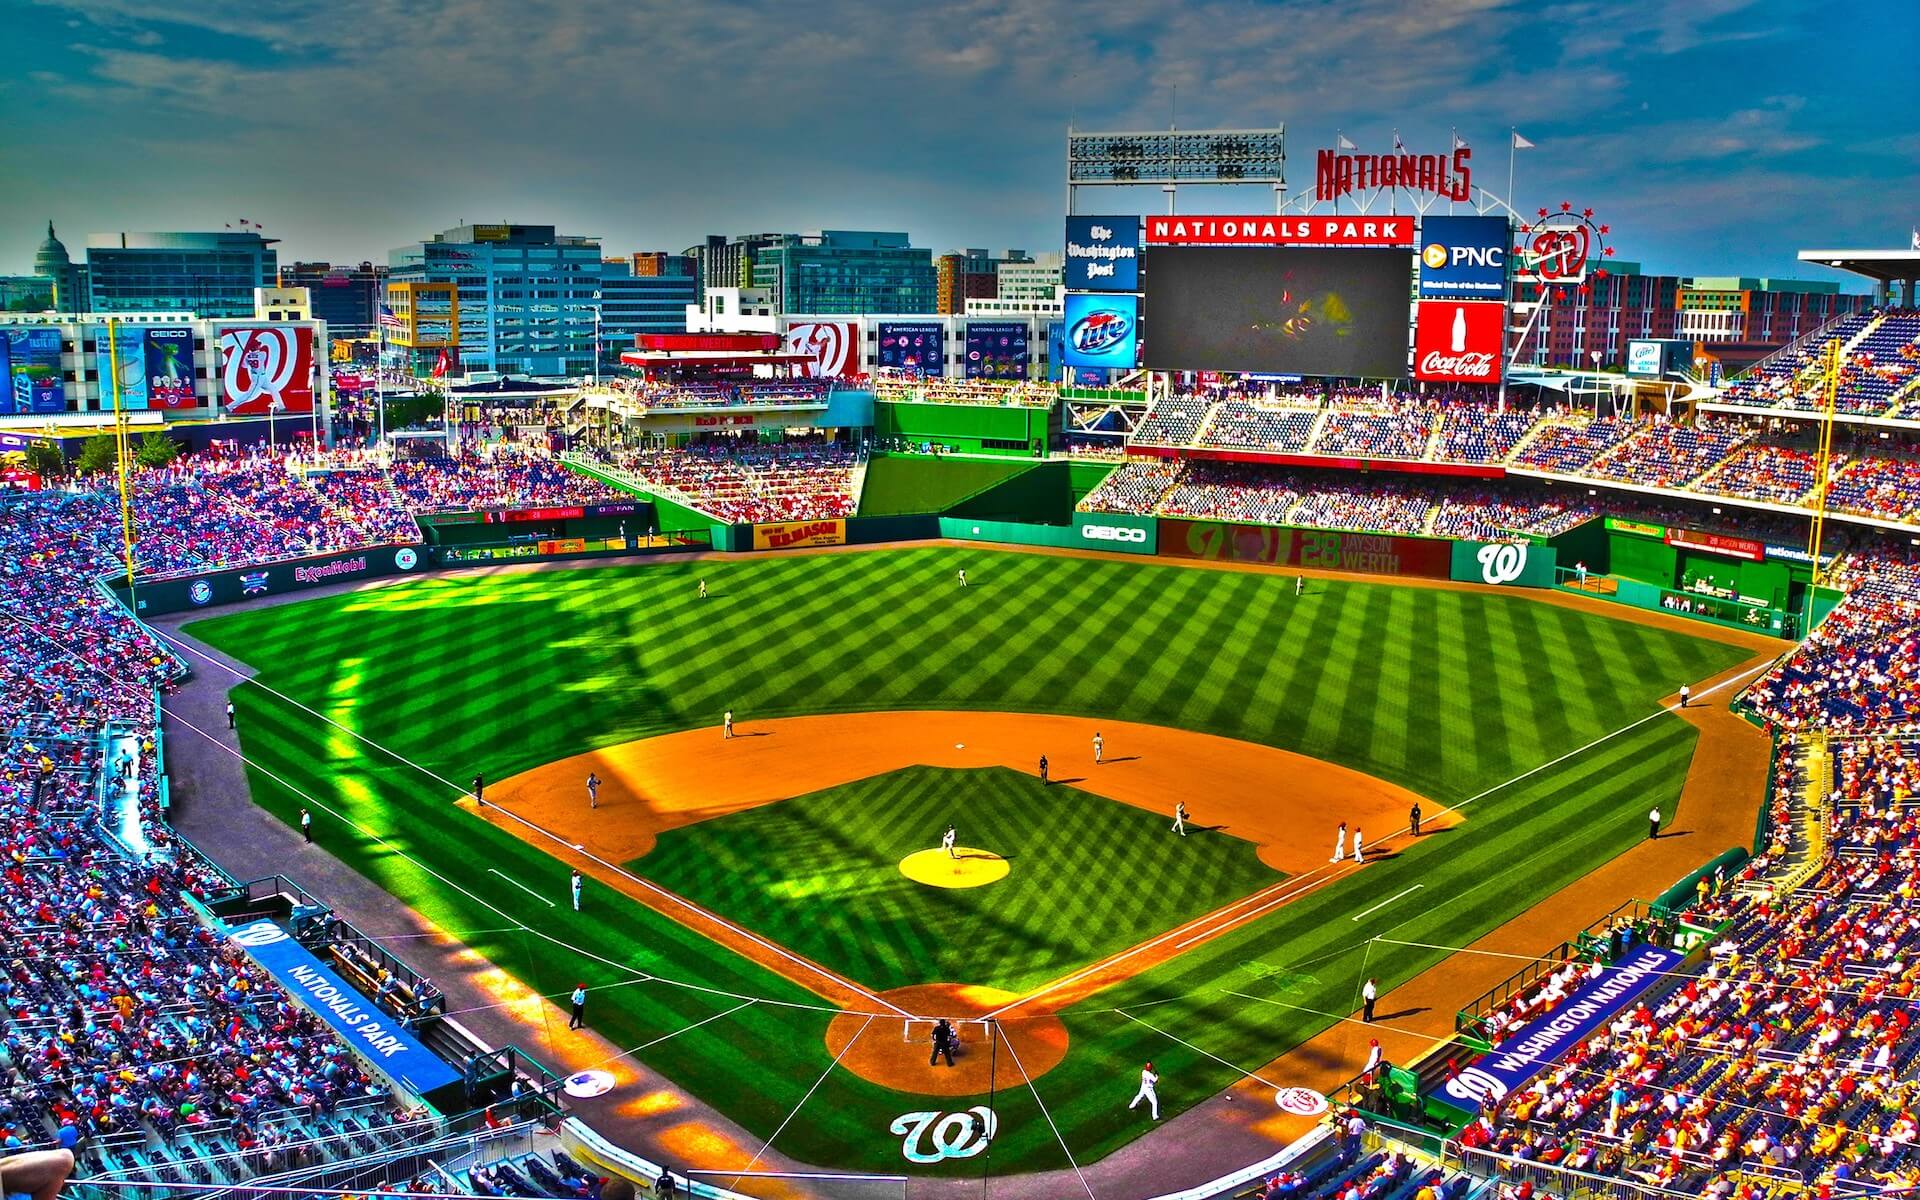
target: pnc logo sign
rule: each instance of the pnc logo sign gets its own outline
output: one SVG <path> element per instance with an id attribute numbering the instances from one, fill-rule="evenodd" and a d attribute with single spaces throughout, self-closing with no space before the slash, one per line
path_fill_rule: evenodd
<path id="1" fill-rule="evenodd" d="M 1140 528 L 1120 527 L 1090 524 L 1081 524 L 1080 534 L 1083 539 L 1094 541 L 1104 541 L 1139 544 L 1146 541 L 1146 529 Z"/>
<path id="2" fill-rule="evenodd" d="M 1491 544 L 1481 547 L 1475 554 L 1481 569 L 1482 582 L 1491 585 L 1501 585 L 1511 583 L 1519 579 L 1524 572 L 1528 561 L 1528 546 L 1524 544 Z"/>
<path id="3" fill-rule="evenodd" d="M 1452 267 L 1479 267 L 1505 271 L 1505 253 L 1502 247 L 1489 245 L 1460 245 L 1450 246 L 1434 241 L 1423 248 L 1422 253 L 1422 264 L 1431 271 Z"/>

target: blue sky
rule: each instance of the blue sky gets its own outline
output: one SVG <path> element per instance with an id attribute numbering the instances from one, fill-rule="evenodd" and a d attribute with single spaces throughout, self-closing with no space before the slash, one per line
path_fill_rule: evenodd
<path id="1" fill-rule="evenodd" d="M 708 233 L 835 228 L 905 229 L 926 247 L 1059 247 L 1065 129 L 1164 128 L 1176 88 L 1180 127 L 1287 125 L 1292 182 L 1310 187 L 1313 153 L 1342 130 L 1365 150 L 1386 151 L 1396 128 L 1411 150 L 1443 152 L 1454 127 L 1474 148 L 1479 181 L 1504 191 L 1509 127 L 1538 144 L 1520 155 L 1516 196 L 1523 211 L 1568 200 L 1610 222 L 1618 256 L 1677 273 L 1839 277 L 1793 262 L 1803 246 L 1903 246 L 1920 215 L 1920 4 L 1869 0 L 1839 6 L 1778 0 L 1303 1 L 963 0 L 935 5 L 829 0 L 798 4 L 640 0 L 207 0 L 164 6 L 125 0 L 0 0 L 10 68 L 0 74 L 0 272 L 24 270 L 50 216 L 76 253 L 92 231 L 213 228 L 246 216 L 282 240 L 282 259 L 384 260 L 388 249 L 464 220 L 545 223 L 603 238 L 609 252 L 683 248 Z M 1181 198 L 1192 211 L 1261 211 L 1269 195 Z M 1099 209 L 1160 210 L 1153 192 Z"/>

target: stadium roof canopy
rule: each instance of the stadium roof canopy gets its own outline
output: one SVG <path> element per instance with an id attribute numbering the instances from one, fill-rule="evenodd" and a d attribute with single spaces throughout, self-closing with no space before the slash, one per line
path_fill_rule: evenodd
<path id="1" fill-rule="evenodd" d="M 1850 272 L 1884 284 L 1920 278 L 1920 249 L 1888 250 L 1842 249 L 1801 250 L 1797 257 L 1801 261 Z"/>

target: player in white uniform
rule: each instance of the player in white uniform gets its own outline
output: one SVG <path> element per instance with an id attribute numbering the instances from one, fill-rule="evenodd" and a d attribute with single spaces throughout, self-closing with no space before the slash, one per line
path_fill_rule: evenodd
<path id="1" fill-rule="evenodd" d="M 949 825 L 944 832 L 942 839 L 942 847 L 950 858 L 956 858 L 955 852 L 956 830 L 954 826 Z"/>
<path id="2" fill-rule="evenodd" d="M 1335 853 L 1330 860 L 1331 864 L 1341 862 L 1345 856 L 1347 844 L 1347 824 L 1343 821 L 1337 830 L 1336 839 Z"/>
<path id="3" fill-rule="evenodd" d="M 967 587 L 967 578 L 965 568 L 958 569 L 958 585 L 963 589 Z"/>
<path id="4" fill-rule="evenodd" d="M 576 912 L 581 910 L 581 900 L 583 888 L 583 878 L 581 872 L 576 869 L 571 873 L 570 888 L 573 908 Z"/>
<path id="5" fill-rule="evenodd" d="M 1138 1091 L 1128 1107 L 1130 1112 L 1144 1099 L 1149 1105 L 1152 1120 L 1159 1121 L 1157 1093 L 1156 1088 L 1158 1077 L 1151 1062 L 1148 1062 L 1142 1070 L 1140 1086 Z"/>
<path id="6" fill-rule="evenodd" d="M 1357 826 L 1352 833 L 1352 858 L 1355 863 L 1364 862 L 1363 835 L 1361 830 Z"/>
<path id="7" fill-rule="evenodd" d="M 703 599 L 707 598 L 708 594 L 707 585 L 703 577 L 699 582 L 698 587 L 698 598 Z"/>
<path id="8" fill-rule="evenodd" d="M 1172 831 L 1176 832 L 1181 836 L 1186 836 L 1185 821 L 1188 814 L 1184 801 L 1178 801 L 1173 814 L 1174 819 L 1171 827 Z"/>
<path id="9" fill-rule="evenodd" d="M 1104 741 L 1102 736 L 1097 730 L 1092 740 L 1095 761 L 1098 766 L 1102 761 L 1103 755 Z"/>

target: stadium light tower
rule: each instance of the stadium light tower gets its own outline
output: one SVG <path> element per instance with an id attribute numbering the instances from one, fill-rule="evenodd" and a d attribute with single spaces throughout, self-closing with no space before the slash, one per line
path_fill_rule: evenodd
<path id="1" fill-rule="evenodd" d="M 1069 128 L 1067 152 L 1067 213 L 1075 214 L 1078 189 L 1085 187 L 1133 187 L 1159 184 L 1167 196 L 1168 214 L 1174 213 L 1179 185 L 1236 186 L 1265 183 L 1273 186 L 1277 213 L 1286 198 L 1284 124 L 1273 128 L 1236 130 L 1081 132 Z"/>

